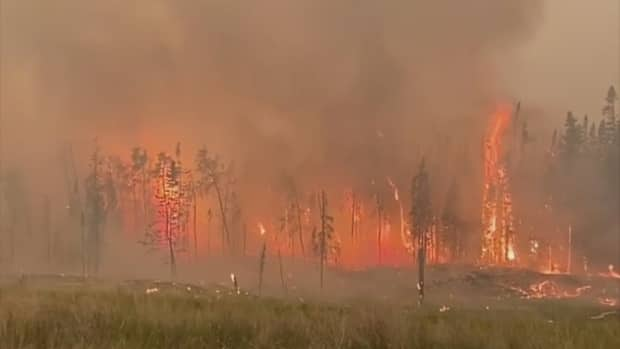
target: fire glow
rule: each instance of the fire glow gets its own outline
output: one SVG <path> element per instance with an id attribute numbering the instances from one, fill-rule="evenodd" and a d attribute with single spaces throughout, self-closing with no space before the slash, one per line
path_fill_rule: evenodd
<path id="1" fill-rule="evenodd" d="M 146 230 L 155 230 L 157 243 L 169 250 L 170 259 L 177 258 L 172 246 L 179 250 L 179 258 L 183 259 L 184 251 L 192 251 L 196 260 L 214 255 L 258 255 L 265 244 L 272 251 L 281 251 L 282 256 L 310 260 L 316 256 L 314 234 L 320 226 L 317 194 L 319 187 L 287 183 L 287 187 L 272 197 L 263 196 L 257 205 L 253 200 L 239 201 L 245 192 L 237 186 L 234 172 L 216 156 L 201 148 L 194 164 L 182 155 L 178 144 L 173 156 L 162 153 L 147 160 L 145 151 L 135 153 L 145 158 L 136 166 L 138 157 L 134 153 L 129 164 L 119 163 L 109 167 L 108 176 L 118 183 L 122 183 L 123 173 L 129 173 L 129 183 L 117 186 L 117 198 L 127 230 L 138 234 Z M 537 239 L 530 234 L 529 247 L 524 246 L 524 255 L 519 255 L 511 183 L 512 170 L 509 162 L 518 110 L 510 105 L 499 105 L 490 116 L 482 150 L 483 165 L 479 170 L 483 176 L 481 218 L 476 228 L 448 227 L 440 211 L 433 212 L 427 234 L 427 264 L 474 262 L 483 265 L 515 267 L 521 266 L 557 274 L 561 267 L 556 263 L 562 256 L 552 256 L 550 242 Z M 333 218 L 333 238 L 327 263 L 335 267 L 350 270 L 360 270 L 378 266 L 395 267 L 412 266 L 419 242 L 412 234 L 409 188 L 394 179 L 403 177 L 396 174 L 378 177 L 356 188 L 346 181 L 324 188 L 330 202 L 330 214 Z M 476 240 L 480 237 L 481 247 L 469 246 L 465 249 L 464 240 Z M 619 277 L 612 268 L 607 275 Z M 571 237 L 569 228 L 569 253 Z"/>
<path id="2" fill-rule="evenodd" d="M 512 199 L 508 169 L 508 165 L 504 153 L 505 149 L 503 142 L 505 134 L 510 126 L 512 115 L 512 109 L 506 106 L 499 106 L 492 117 L 491 124 L 484 144 L 484 179 L 482 213 L 482 224 L 483 228 L 481 262 L 485 264 L 501 265 L 512 264 L 517 261 L 516 244 L 516 239 L 512 206 Z"/>

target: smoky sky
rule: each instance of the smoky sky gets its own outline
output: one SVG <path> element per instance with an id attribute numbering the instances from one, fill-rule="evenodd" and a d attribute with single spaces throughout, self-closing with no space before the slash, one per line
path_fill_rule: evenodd
<path id="1" fill-rule="evenodd" d="M 497 102 L 512 101 L 498 80 L 496 53 L 522 45 L 533 36 L 541 20 L 542 0 L 497 1 L 493 0 L 378 1 L 364 0 L 307 0 L 289 1 L 185 0 L 179 1 L 149 0 L 96 2 L 79 0 L 4 0 L 3 5 L 3 96 L 7 133 L 7 147 L 32 155 L 66 141 L 82 144 L 95 137 L 119 150 L 141 144 L 173 147 L 177 140 L 193 146 L 204 144 L 250 168 L 266 174 L 280 168 L 319 177 L 372 171 L 389 167 L 395 171 L 410 168 L 420 155 L 446 156 L 462 160 L 462 152 L 446 150 L 477 147 L 490 111 Z"/>

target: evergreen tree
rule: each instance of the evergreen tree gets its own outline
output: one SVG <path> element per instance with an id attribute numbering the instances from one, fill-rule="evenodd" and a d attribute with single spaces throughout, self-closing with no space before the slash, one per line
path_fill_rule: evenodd
<path id="1" fill-rule="evenodd" d="M 412 183 L 412 197 L 411 224 L 412 232 L 417 239 L 418 247 L 418 266 L 419 270 L 418 291 L 418 299 L 420 303 L 424 300 L 424 274 L 429 231 L 431 227 L 433 219 L 432 209 L 430 195 L 430 191 L 429 176 L 426 169 L 425 160 L 423 159 L 415 176 Z"/>
<path id="2" fill-rule="evenodd" d="M 616 102 L 618 98 L 615 88 L 611 86 L 608 91 L 607 95 L 605 99 L 606 104 L 603 108 L 603 114 L 605 125 L 606 136 L 605 139 L 607 143 L 605 144 L 616 144 L 618 140 L 617 138 L 616 125 L 617 127 L 616 114 Z"/>
<path id="3" fill-rule="evenodd" d="M 620 140 L 618 126 L 618 121 L 616 113 L 616 102 L 618 98 L 615 88 L 611 86 L 608 91 L 605 101 L 606 103 L 603 109 L 603 115 L 604 119 L 600 122 L 604 123 L 604 128 L 601 132 L 605 135 L 602 144 L 602 155 L 604 163 L 604 167 L 607 174 L 608 181 L 611 187 L 609 191 L 617 193 L 619 188 L 618 179 L 620 176 Z"/>
<path id="4" fill-rule="evenodd" d="M 330 254 L 337 252 L 337 247 L 334 243 L 334 235 L 333 237 L 334 230 L 333 226 L 334 218 L 328 213 L 328 203 L 325 191 L 321 191 L 319 199 L 319 209 L 320 229 L 313 232 L 313 245 L 315 254 L 319 257 L 320 267 L 320 287 L 323 288 L 324 280 L 324 271 L 325 265 L 328 261 Z"/>
<path id="5" fill-rule="evenodd" d="M 563 164 L 568 167 L 571 167 L 574 163 L 581 149 L 583 140 L 581 127 L 578 123 L 572 112 L 568 112 L 565 122 L 565 127 L 560 146 L 560 154 Z"/>
<path id="6" fill-rule="evenodd" d="M 584 115 L 582 123 L 580 127 L 581 134 L 581 138 L 582 146 L 586 152 L 588 150 L 591 144 L 589 140 L 589 133 L 588 133 L 590 129 L 589 119 L 588 114 Z"/>

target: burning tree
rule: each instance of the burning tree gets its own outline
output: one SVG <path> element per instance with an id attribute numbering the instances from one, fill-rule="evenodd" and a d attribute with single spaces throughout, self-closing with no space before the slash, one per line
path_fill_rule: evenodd
<path id="1" fill-rule="evenodd" d="M 259 259 L 259 280 L 258 287 L 259 297 L 262 293 L 262 289 L 266 258 L 267 250 L 266 230 L 263 224 L 259 223 L 258 225 L 259 231 L 261 237 L 262 243 Z"/>
<path id="2" fill-rule="evenodd" d="M 384 229 L 385 215 L 384 206 L 379 193 L 376 193 L 376 203 L 377 225 L 377 235 L 376 233 L 377 239 L 377 261 L 378 265 L 382 265 L 382 253 L 383 251 L 382 242 L 384 238 Z"/>
<path id="3" fill-rule="evenodd" d="M 354 243 L 360 236 L 361 224 L 361 215 L 362 209 L 360 201 L 357 194 L 356 194 L 355 190 L 351 190 L 349 198 L 351 217 L 350 215 L 351 224 L 351 229 L 350 233 L 351 239 Z"/>
<path id="4" fill-rule="evenodd" d="M 493 117 L 491 127 L 486 139 L 484 151 L 484 178 L 482 219 L 483 229 L 482 250 L 481 259 L 483 263 L 494 264 L 504 264 L 516 262 L 516 249 L 515 234 L 512 210 L 512 195 L 510 190 L 507 161 L 502 152 L 502 141 L 511 120 L 511 111 L 506 109 L 499 109 Z"/>
<path id="5" fill-rule="evenodd" d="M 159 153 L 154 170 L 154 175 L 156 180 L 155 191 L 155 197 L 158 207 L 155 221 L 151 224 L 151 229 L 147 231 L 146 236 L 145 244 L 155 247 L 165 246 L 167 250 L 171 276 L 173 279 L 176 275 L 177 257 L 177 252 L 181 250 L 183 238 L 187 224 L 186 223 L 188 212 L 188 202 L 191 202 L 191 196 L 188 195 L 187 188 L 183 183 L 184 173 L 180 163 L 174 158 L 164 153 Z M 177 147 L 177 156 L 179 151 Z"/>
<path id="6" fill-rule="evenodd" d="M 319 257 L 320 267 L 320 287 L 323 288 L 324 280 L 324 271 L 325 265 L 331 255 L 338 255 L 338 246 L 334 242 L 334 230 L 333 225 L 334 219 L 328 212 L 328 203 L 325 191 L 321 191 L 319 198 L 319 209 L 320 229 L 317 233 L 316 228 L 313 232 L 314 253 Z"/>
<path id="7" fill-rule="evenodd" d="M 433 218 L 430 194 L 430 190 L 429 177 L 426 168 L 425 161 L 423 158 L 417 173 L 413 179 L 412 184 L 412 198 L 411 221 L 411 231 L 417 241 L 418 250 L 417 252 L 419 273 L 417 286 L 418 292 L 418 301 L 422 304 L 424 297 L 424 275 L 426 260 L 426 253 L 429 240 L 430 229 L 433 224 Z"/>
<path id="8" fill-rule="evenodd" d="M 284 178 L 284 185 L 287 196 L 287 205 L 281 220 L 281 227 L 283 231 L 288 233 L 292 254 L 295 255 L 295 240 L 298 239 L 302 256 L 305 256 L 304 236 L 304 226 L 303 222 L 304 216 L 304 211 L 301 205 L 299 194 L 296 183 L 292 177 L 288 176 Z"/>

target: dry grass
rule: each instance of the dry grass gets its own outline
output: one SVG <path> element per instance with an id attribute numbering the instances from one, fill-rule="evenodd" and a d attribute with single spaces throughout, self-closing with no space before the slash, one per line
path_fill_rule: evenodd
<path id="1" fill-rule="evenodd" d="M 495 348 L 620 348 L 620 321 L 617 314 L 601 320 L 591 320 L 591 316 L 610 310 L 562 302 L 540 302 L 503 309 L 453 309 L 441 313 L 436 305 L 421 309 L 384 304 L 305 304 L 299 301 L 259 300 L 251 296 L 235 296 L 223 291 L 196 289 L 187 290 L 186 286 L 166 289 L 161 284 L 158 292 L 146 294 L 143 285 L 134 284 L 130 286 L 107 288 L 81 285 L 61 288 L 45 288 L 22 285 L 5 286 L 0 292 L 0 348 Z"/>

